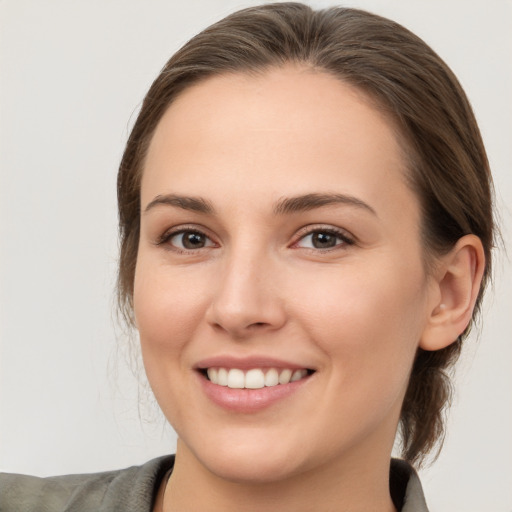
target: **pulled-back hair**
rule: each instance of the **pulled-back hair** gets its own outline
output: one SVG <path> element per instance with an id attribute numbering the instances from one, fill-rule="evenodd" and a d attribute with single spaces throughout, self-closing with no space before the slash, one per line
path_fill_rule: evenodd
<path id="1" fill-rule="evenodd" d="M 422 236 L 427 272 L 436 257 L 449 251 L 461 236 L 472 233 L 479 237 L 484 247 L 486 267 L 474 314 L 478 312 L 484 289 L 490 275 L 493 239 L 492 182 L 483 142 L 469 102 L 457 79 L 444 62 L 419 38 L 396 22 L 356 9 L 334 8 L 316 11 L 300 3 L 277 3 L 241 10 L 211 26 L 193 38 L 172 57 L 155 80 L 146 96 L 126 146 L 118 174 L 118 198 L 121 253 L 118 280 L 119 307 L 129 322 L 133 317 L 133 286 L 139 238 L 141 178 L 148 146 L 159 122 L 169 106 L 183 90 L 200 81 L 220 74 L 258 72 L 292 63 L 302 64 L 327 73 L 365 92 L 396 124 L 400 141 L 406 152 L 408 171 L 407 179 L 418 198 L 422 209 Z M 442 441 L 444 433 L 443 410 L 450 400 L 451 384 L 447 371 L 458 358 L 462 343 L 472 324 L 453 343 L 442 350 L 430 352 L 418 348 L 400 418 L 402 457 L 417 464 Z"/>

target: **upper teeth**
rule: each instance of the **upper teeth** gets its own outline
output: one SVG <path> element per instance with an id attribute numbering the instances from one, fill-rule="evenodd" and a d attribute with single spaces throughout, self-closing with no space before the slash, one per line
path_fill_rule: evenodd
<path id="1" fill-rule="evenodd" d="M 256 368 L 245 371 L 235 368 L 231 369 L 221 368 L 207 368 L 207 374 L 209 379 L 212 383 L 223 386 L 240 389 L 244 388 L 253 389 L 257 389 L 265 387 L 275 386 L 279 384 L 287 384 L 299 380 L 308 374 L 307 369 L 299 369 L 295 370 L 289 369 L 283 369 L 279 370 L 275 368 L 265 369 Z"/>

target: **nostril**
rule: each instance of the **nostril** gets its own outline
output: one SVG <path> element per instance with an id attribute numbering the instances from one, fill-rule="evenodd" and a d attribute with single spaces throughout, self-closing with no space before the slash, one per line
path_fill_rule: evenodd
<path id="1" fill-rule="evenodd" d="M 264 327 L 270 324 L 263 322 L 256 322 L 251 324 L 247 327 L 252 328 L 257 328 Z"/>

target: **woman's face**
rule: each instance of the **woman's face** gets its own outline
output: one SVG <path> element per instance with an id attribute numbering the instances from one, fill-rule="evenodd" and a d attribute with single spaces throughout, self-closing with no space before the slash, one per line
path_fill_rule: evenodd
<path id="1" fill-rule="evenodd" d="M 312 470 L 377 459 L 388 461 L 412 362 L 435 298 L 422 264 L 419 203 L 404 180 L 404 161 L 392 126 L 360 92 L 327 74 L 291 67 L 266 72 L 258 77 L 236 74 L 212 78 L 186 90 L 170 107 L 156 129 L 145 164 L 141 194 L 141 231 L 134 290 L 135 313 L 147 375 L 161 408 L 179 435 L 179 453 L 219 476 L 236 480 L 273 481 Z"/>

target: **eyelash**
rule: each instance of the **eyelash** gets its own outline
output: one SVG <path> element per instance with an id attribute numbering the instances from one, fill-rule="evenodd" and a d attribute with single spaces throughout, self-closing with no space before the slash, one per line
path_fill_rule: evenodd
<path id="1" fill-rule="evenodd" d="M 297 241 L 291 245 L 295 248 L 302 241 L 308 237 L 317 234 L 324 234 L 329 235 L 341 240 L 341 243 L 337 243 L 334 247 L 323 248 L 307 247 L 303 247 L 306 249 L 317 252 L 317 251 L 326 252 L 342 249 L 346 246 L 354 245 L 357 242 L 343 230 L 335 228 L 331 226 L 327 227 L 319 226 L 310 226 L 299 231 Z"/>
<path id="2" fill-rule="evenodd" d="M 198 250 L 210 247 L 217 244 L 203 231 L 194 227 L 185 227 L 187 226 L 174 229 L 166 232 L 160 236 L 156 243 L 157 246 L 163 246 L 168 245 L 167 250 L 171 250 L 180 254 L 189 254 Z M 171 239 L 179 235 L 183 235 L 185 234 L 193 234 L 198 235 L 212 242 L 212 245 L 195 249 L 184 249 L 176 246 L 169 243 Z"/>
<path id="3" fill-rule="evenodd" d="M 187 254 L 217 245 L 208 235 L 201 230 L 194 227 L 185 227 L 187 226 L 165 232 L 156 242 L 157 246 L 170 245 L 169 250 L 182 254 Z M 350 246 L 356 243 L 354 239 L 348 236 L 346 232 L 331 226 L 327 227 L 317 226 L 309 226 L 299 231 L 296 241 L 290 246 L 297 249 L 299 243 L 308 237 L 317 234 L 322 234 L 332 236 L 342 241 L 334 246 L 325 248 L 305 247 L 303 248 L 315 252 L 327 252 L 342 248 L 345 246 Z M 211 242 L 211 245 L 194 249 L 184 249 L 176 246 L 169 243 L 172 238 L 181 235 L 188 234 L 195 234 L 204 237 Z"/>

